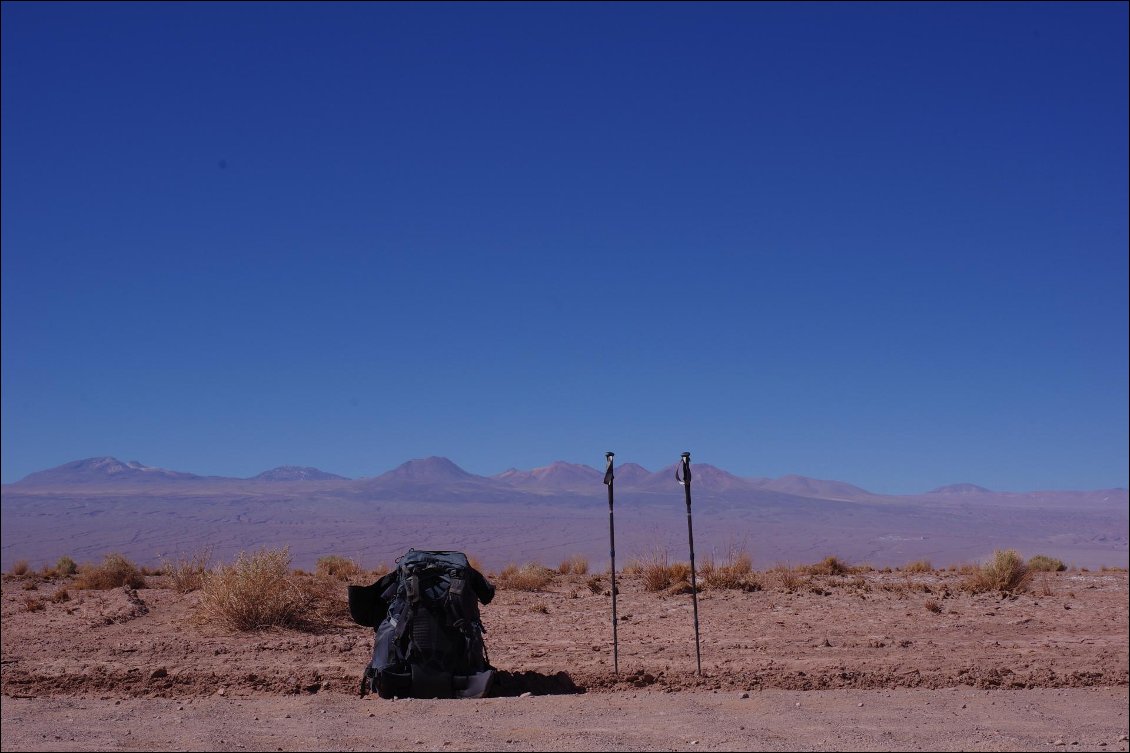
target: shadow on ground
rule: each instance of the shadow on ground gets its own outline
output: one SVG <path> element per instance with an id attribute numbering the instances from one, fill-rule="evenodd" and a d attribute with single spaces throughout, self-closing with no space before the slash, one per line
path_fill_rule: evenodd
<path id="1" fill-rule="evenodd" d="M 536 695 L 555 695 L 580 694 L 585 692 L 585 688 L 577 685 L 567 672 L 562 671 L 551 675 L 533 671 L 511 672 L 499 669 L 495 675 L 489 697 L 515 697 L 527 692 Z"/>

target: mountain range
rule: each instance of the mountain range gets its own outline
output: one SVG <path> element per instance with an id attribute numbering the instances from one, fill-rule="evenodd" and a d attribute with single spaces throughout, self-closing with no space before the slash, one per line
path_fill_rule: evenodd
<path id="1" fill-rule="evenodd" d="M 608 519 L 603 470 L 562 461 L 527 470 L 512 468 L 488 477 L 471 473 L 444 457 L 415 458 L 377 476 L 351 479 L 309 467 L 280 466 L 247 478 L 199 475 L 98 456 L 40 471 L 0 488 L 0 567 L 19 559 L 51 561 L 62 555 L 92 558 L 113 550 L 151 562 L 156 555 L 214 546 L 217 555 L 230 556 L 254 546 L 287 545 L 299 566 L 309 566 L 324 553 L 393 558 L 409 547 L 470 551 L 486 563 L 533 560 L 546 562 L 578 552 L 597 561 L 608 553 Z M 1088 566 L 1127 564 L 1127 490 L 1001 492 L 962 482 L 914 495 L 881 495 L 844 482 L 788 475 L 777 478 L 744 478 L 706 463 L 691 464 L 695 542 L 718 551 L 747 546 L 758 565 L 835 555 L 879 565 L 929 558 L 945 564 L 988 556 L 996 548 L 1020 548 Z M 687 543 L 683 488 L 676 482 L 674 465 L 653 471 L 629 462 L 614 468 L 617 546 L 635 554 L 660 548 L 676 551 Z"/>
<path id="2" fill-rule="evenodd" d="M 354 487 L 374 492 L 384 488 L 427 488 L 455 484 L 478 486 L 497 490 L 518 489 L 532 492 L 559 493 L 599 490 L 605 473 L 590 466 L 560 461 L 528 470 L 512 468 L 488 477 L 468 472 L 448 458 L 434 456 L 409 460 L 379 476 L 351 479 L 311 467 L 279 466 L 247 478 L 203 475 L 143 465 L 136 461 L 125 462 L 112 457 L 97 457 L 78 460 L 31 474 L 2 488 L 24 490 L 89 486 L 122 488 L 139 485 L 186 489 L 193 485 L 236 486 L 243 484 L 310 482 L 337 482 L 341 488 Z M 902 498 L 916 495 L 882 495 L 845 482 L 790 475 L 777 478 L 741 477 L 707 463 L 693 463 L 692 488 L 707 493 L 776 492 L 800 497 L 833 500 L 869 500 L 887 497 Z M 654 472 L 632 462 L 614 468 L 615 488 L 662 492 L 675 486 L 676 463 Z M 971 483 L 955 483 L 924 492 L 935 497 L 1050 496 L 1086 498 L 1126 492 L 1120 489 L 1084 491 L 996 492 Z"/>

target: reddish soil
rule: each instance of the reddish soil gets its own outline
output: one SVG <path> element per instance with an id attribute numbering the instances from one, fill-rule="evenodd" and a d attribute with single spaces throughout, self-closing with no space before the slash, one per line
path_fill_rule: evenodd
<path id="1" fill-rule="evenodd" d="M 621 577 L 619 601 L 620 674 L 612 674 L 610 594 L 591 592 L 585 576 L 558 576 L 544 592 L 500 590 L 494 602 L 482 609 L 491 661 L 500 671 L 494 698 L 472 701 L 386 701 L 356 697 L 360 674 L 370 657 L 372 632 L 337 614 L 314 633 L 283 629 L 237 634 L 200 621 L 196 594 L 178 595 L 153 576 L 147 589 L 69 592 L 67 601 L 50 600 L 68 582 L 4 576 L 1 611 L 3 750 L 65 749 L 578 749 L 1030 749 L 1063 747 L 1126 751 L 1128 666 L 1128 588 L 1126 572 L 1069 572 L 1036 579 L 1032 591 L 1016 596 L 965 593 L 957 573 L 874 573 L 815 578 L 790 592 L 779 585 L 755 592 L 705 591 L 699 595 L 703 675 L 697 677 L 690 594 L 645 593 L 639 578 Z M 29 612 L 27 602 L 38 599 L 44 608 Z"/>

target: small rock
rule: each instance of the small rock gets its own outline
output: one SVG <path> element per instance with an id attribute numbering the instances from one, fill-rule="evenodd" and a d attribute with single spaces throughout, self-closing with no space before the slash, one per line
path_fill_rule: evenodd
<path id="1" fill-rule="evenodd" d="M 165 677 L 169 674 L 165 667 L 161 666 L 154 669 L 150 674 L 150 679 L 156 679 Z"/>
<path id="2" fill-rule="evenodd" d="M 739 699 L 747 699 L 750 697 L 748 692 L 742 692 L 738 695 Z"/>
<path id="3" fill-rule="evenodd" d="M 801 703 L 796 701 L 795 706 L 799 708 L 801 705 Z"/>
<path id="4" fill-rule="evenodd" d="M 1052 744 L 1055 746 L 1064 746 L 1066 745 L 1065 741 L 1061 739 L 1056 739 Z"/>
<path id="5" fill-rule="evenodd" d="M 223 696 L 226 694 L 226 688 L 224 687 L 220 687 L 217 692 L 218 695 Z"/>
<path id="6" fill-rule="evenodd" d="M 369 712 L 368 716 L 371 717 L 375 717 L 375 713 L 373 712 Z"/>
<path id="7" fill-rule="evenodd" d="M 858 707 L 863 707 L 864 705 L 864 703 L 863 702 L 859 702 L 858 705 Z"/>
<path id="8" fill-rule="evenodd" d="M 697 740 L 693 740 L 689 742 L 692 745 L 696 745 L 700 742 Z"/>
<path id="9" fill-rule="evenodd" d="M 1126 734 L 1122 734 L 1119 738 L 1119 742 L 1121 742 L 1130 741 L 1130 737 Z"/>
<path id="10" fill-rule="evenodd" d="M 532 696 L 532 692 L 528 691 L 521 693 L 519 697 L 522 698 L 527 698 Z"/>

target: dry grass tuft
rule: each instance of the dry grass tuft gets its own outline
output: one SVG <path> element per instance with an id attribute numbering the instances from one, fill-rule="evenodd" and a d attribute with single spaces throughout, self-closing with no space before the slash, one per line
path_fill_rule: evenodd
<path id="1" fill-rule="evenodd" d="M 933 599 L 928 599 L 924 604 L 925 608 L 929 611 L 933 613 L 941 613 L 943 609 L 939 602 Z"/>
<path id="2" fill-rule="evenodd" d="M 65 602 L 70 600 L 70 594 L 66 588 L 61 588 L 56 590 L 50 598 L 52 602 L 57 603 Z"/>
<path id="3" fill-rule="evenodd" d="M 1045 572 L 1059 572 L 1066 571 L 1067 567 L 1063 561 L 1046 555 L 1036 555 L 1027 560 L 1028 567 L 1034 571 Z"/>
<path id="4" fill-rule="evenodd" d="M 851 567 L 835 556 L 827 556 L 821 562 L 803 567 L 809 575 L 815 575 L 830 576 L 850 574 L 852 571 Z"/>
<path id="5" fill-rule="evenodd" d="M 374 581 L 389 573 L 392 569 L 390 565 L 382 562 L 367 572 L 367 579 Z M 472 567 L 482 572 L 479 568 L 472 564 Z"/>
<path id="6" fill-rule="evenodd" d="M 530 607 L 530 611 L 536 613 L 545 614 L 549 614 L 549 610 L 547 605 L 543 602 L 537 602 Z"/>
<path id="7" fill-rule="evenodd" d="M 707 560 L 701 570 L 703 588 L 719 590 L 724 589 L 733 589 L 751 592 L 762 590 L 762 583 L 753 571 L 751 557 L 745 551 L 731 550 L 724 561 L 720 564 L 714 563 L 712 559 Z"/>
<path id="8" fill-rule="evenodd" d="M 590 591 L 595 594 L 601 594 L 604 590 L 604 581 L 602 577 L 598 575 L 592 575 L 587 579 L 586 584 Z"/>
<path id="9" fill-rule="evenodd" d="M 778 565 L 766 572 L 766 582 L 776 590 L 788 592 L 798 592 L 811 586 L 813 580 L 807 573 L 807 568 L 795 568 L 785 565 Z"/>
<path id="10" fill-rule="evenodd" d="M 968 572 L 962 584 L 963 589 L 972 593 L 981 593 L 995 591 L 1002 593 L 1016 593 L 1025 590 L 1031 581 L 1034 571 L 1030 569 L 1018 552 L 1011 550 L 995 550 L 992 560 L 979 568 Z"/>
<path id="11" fill-rule="evenodd" d="M 588 559 L 579 554 L 573 554 L 561 562 L 558 566 L 558 573 L 565 575 L 571 574 L 584 575 L 588 573 L 589 567 Z"/>
<path id="12" fill-rule="evenodd" d="M 640 572 L 645 590 L 651 592 L 663 591 L 678 583 L 685 581 L 689 583 L 690 575 L 690 568 L 689 563 L 670 563 L 667 551 L 663 549 L 657 548 L 648 555 L 640 559 Z"/>
<path id="13" fill-rule="evenodd" d="M 242 552 L 233 565 L 221 565 L 206 573 L 201 590 L 200 611 L 205 620 L 217 622 L 231 629 L 245 631 L 273 627 L 303 627 L 306 622 L 305 615 L 311 601 L 310 590 L 297 583 L 297 577 L 291 574 L 289 549 L 262 549 L 249 555 Z"/>
<path id="14" fill-rule="evenodd" d="M 498 575 L 497 584 L 499 588 L 511 590 L 530 591 L 539 591 L 545 588 L 553 579 L 554 571 L 540 564 L 531 562 L 525 564 L 520 567 L 513 564 L 507 564 Z"/>
<path id="15" fill-rule="evenodd" d="M 904 572 L 917 574 L 933 572 L 933 568 L 931 564 L 928 560 L 918 560 L 907 565 L 902 568 Z"/>
<path id="16" fill-rule="evenodd" d="M 1034 589 L 1039 596 L 1047 597 L 1056 594 L 1052 582 L 1051 574 L 1047 571 L 1036 571 L 1034 576 L 1038 584 Z"/>
<path id="17" fill-rule="evenodd" d="M 630 576 L 641 575 L 643 571 L 643 564 L 639 558 L 630 558 L 627 563 L 620 568 L 620 573 L 626 576 Z"/>
<path id="18" fill-rule="evenodd" d="M 17 576 L 22 576 L 27 574 L 29 570 L 29 564 L 27 560 L 19 560 L 14 562 L 11 569 L 11 574 Z"/>
<path id="19" fill-rule="evenodd" d="M 31 612 L 40 611 L 45 609 L 45 604 L 43 600 L 37 597 L 28 595 L 23 597 L 23 604 L 26 611 Z"/>
<path id="20" fill-rule="evenodd" d="M 145 588 L 145 580 L 141 572 L 135 564 L 120 553 L 108 553 L 100 564 L 94 565 L 84 565 L 80 570 L 72 585 L 78 590 L 107 590 L 124 586 L 135 588 Z"/>
<path id="21" fill-rule="evenodd" d="M 319 576 L 327 577 L 342 581 L 348 581 L 360 578 L 365 573 L 358 563 L 351 559 L 338 555 L 329 555 L 318 558 L 316 563 L 315 574 Z"/>

